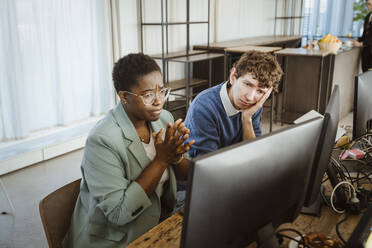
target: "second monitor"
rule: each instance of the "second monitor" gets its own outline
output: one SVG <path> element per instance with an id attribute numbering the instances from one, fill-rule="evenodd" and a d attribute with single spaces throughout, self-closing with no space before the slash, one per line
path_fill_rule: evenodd
<path id="1" fill-rule="evenodd" d="M 283 222 L 291 222 L 297 217 L 304 202 L 305 194 L 318 141 L 323 124 L 323 118 L 317 118 L 293 127 L 248 141 L 237 144 L 200 157 L 194 161 L 189 171 L 189 177 L 181 242 L 181 247 L 243 247 L 256 239 L 263 247 L 279 247 L 273 229 Z"/>

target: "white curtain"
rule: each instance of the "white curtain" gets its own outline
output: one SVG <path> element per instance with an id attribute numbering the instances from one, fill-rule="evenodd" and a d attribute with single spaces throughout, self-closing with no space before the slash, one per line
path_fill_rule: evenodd
<path id="1" fill-rule="evenodd" d="M 0 0 L 0 140 L 18 139 L 27 136 L 30 132 L 58 125 L 66 125 L 105 112 L 113 106 L 114 98 L 112 88 L 109 43 L 107 32 L 107 1 L 99 0 Z"/>
<path id="2" fill-rule="evenodd" d="M 302 25 L 302 35 L 306 36 L 309 38 L 316 36 L 322 36 L 327 33 L 330 33 L 337 36 L 346 36 L 350 33 L 352 34 L 356 34 L 356 32 L 353 28 L 353 4 L 354 0 L 304 0 L 303 9 L 304 19 Z M 315 37 L 318 39 L 320 37 Z"/>

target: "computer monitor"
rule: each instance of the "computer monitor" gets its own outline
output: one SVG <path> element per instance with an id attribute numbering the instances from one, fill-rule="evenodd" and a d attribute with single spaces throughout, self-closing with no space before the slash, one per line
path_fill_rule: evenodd
<path id="1" fill-rule="evenodd" d="M 340 94 L 338 85 L 335 85 L 327 106 L 325 112 L 323 126 L 318 145 L 310 178 L 308 188 L 305 199 L 304 206 L 309 207 L 316 203 L 313 209 L 306 213 L 318 215 L 320 211 L 320 200 L 319 202 L 321 184 L 326 171 L 334 188 L 338 183 L 337 173 L 331 168 L 328 167 L 335 142 L 335 139 L 338 127 L 340 108 Z M 339 202 L 345 200 L 344 192 L 338 191 L 336 196 Z"/>
<path id="2" fill-rule="evenodd" d="M 357 138 L 365 134 L 367 131 L 372 129 L 372 86 L 372 71 L 368 71 L 355 77 L 354 102 L 353 128 L 353 139 Z"/>
<path id="3" fill-rule="evenodd" d="M 199 157 L 191 162 L 190 166 L 181 240 L 181 247 L 185 248 L 212 247 L 242 247 L 255 240 L 267 247 L 276 247 L 277 243 L 273 229 L 282 223 L 292 221 L 296 218 L 303 203 L 318 140 L 323 124 L 323 118 L 319 117 L 307 122 L 248 141 L 242 142 Z M 274 242 L 268 244 L 262 241 Z"/>

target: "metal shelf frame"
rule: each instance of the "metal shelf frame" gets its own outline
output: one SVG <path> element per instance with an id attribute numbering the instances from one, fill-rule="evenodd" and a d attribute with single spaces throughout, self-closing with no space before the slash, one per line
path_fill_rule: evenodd
<path id="1" fill-rule="evenodd" d="M 302 23 L 302 19 L 305 17 L 302 13 L 303 9 L 303 4 L 304 0 L 282 0 L 283 6 L 285 10 L 285 15 L 283 16 L 278 16 L 278 0 L 276 0 L 275 3 L 275 14 L 274 31 L 274 35 L 276 35 L 277 27 L 277 22 L 280 21 L 284 21 L 284 29 L 282 33 L 282 35 L 294 35 L 295 21 L 297 19 L 300 21 L 299 26 L 301 27 Z M 300 15 L 295 15 L 296 8 L 298 3 L 300 4 Z"/>
<path id="2" fill-rule="evenodd" d="M 212 60 L 222 56 L 221 54 L 216 55 L 214 54 L 206 54 L 208 51 L 192 51 L 190 45 L 190 25 L 200 24 L 201 25 L 207 25 L 207 45 L 209 48 L 210 40 L 209 42 L 210 30 L 210 0 L 208 0 L 208 17 L 207 21 L 190 21 L 190 0 L 186 0 L 186 20 L 182 21 L 168 22 L 168 0 L 160 0 L 161 6 L 161 18 L 160 22 L 143 22 L 143 8 L 144 0 L 139 0 L 141 31 L 141 51 L 144 52 L 144 26 L 161 26 L 161 54 L 151 56 L 155 59 L 161 60 L 163 71 L 163 81 L 172 88 L 172 84 L 177 85 L 175 91 L 185 89 L 184 99 L 186 100 L 185 106 L 187 111 L 191 99 L 195 94 L 189 90 L 194 87 L 198 87 L 204 84 L 211 88 L 211 82 Z M 175 52 L 169 53 L 169 46 L 168 27 L 175 25 L 186 25 L 186 49 L 182 52 Z M 194 62 L 202 61 L 207 59 L 209 62 L 208 70 L 209 68 L 208 79 L 195 79 L 191 77 L 191 64 Z M 179 80 L 172 82 L 169 81 L 169 62 L 173 62 L 184 63 L 185 79 Z M 171 94 L 182 98 L 182 94 L 172 93 Z M 184 81 L 184 86 L 179 85 Z M 176 107 L 178 110 L 179 106 Z"/>

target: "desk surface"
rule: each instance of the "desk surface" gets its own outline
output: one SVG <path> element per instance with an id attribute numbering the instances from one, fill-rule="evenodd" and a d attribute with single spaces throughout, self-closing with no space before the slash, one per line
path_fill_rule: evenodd
<path id="1" fill-rule="evenodd" d="M 283 49 L 280 47 L 275 47 L 257 46 L 241 46 L 237 47 L 230 47 L 225 49 L 225 52 L 234 53 L 243 53 L 249 51 L 258 51 L 267 53 L 271 53 Z"/>
<path id="2" fill-rule="evenodd" d="M 180 213 L 176 213 L 159 224 L 129 244 L 126 248 L 148 248 L 152 247 L 171 248 L 180 247 L 180 242 L 182 226 L 183 217 Z"/>
<path id="3" fill-rule="evenodd" d="M 301 39 L 302 36 L 298 35 L 290 36 L 281 35 L 277 35 L 275 36 L 265 36 L 249 37 L 249 38 L 233 40 L 220 42 L 211 43 L 209 44 L 209 49 L 219 50 L 224 51 L 225 48 L 232 47 L 244 46 L 249 45 L 260 46 L 272 44 L 289 41 L 293 41 L 296 40 Z M 196 45 L 195 44 L 194 49 L 199 50 L 207 50 L 208 46 L 206 45 Z"/>
<path id="4" fill-rule="evenodd" d="M 328 51 L 321 50 L 317 49 L 313 50 L 314 49 L 296 48 L 288 48 L 275 52 L 275 54 L 281 55 L 300 56 L 307 56 L 324 57 L 330 54 L 330 52 Z"/>
<path id="5" fill-rule="evenodd" d="M 126 248 L 153 248 L 157 247 L 166 248 L 176 248 L 180 247 L 180 242 L 183 218 L 181 214 L 176 213 L 131 243 Z M 312 232 L 321 232 L 329 236 L 334 239 L 338 239 L 335 228 L 337 223 L 344 218 L 343 214 L 338 214 L 332 211 L 329 207 L 323 206 L 322 208 L 321 217 L 316 217 L 304 215 L 299 215 L 297 219 L 293 223 L 283 224 L 278 228 L 294 228 L 304 234 Z M 344 239 L 347 241 L 362 215 L 357 216 L 350 216 L 347 221 L 340 225 L 340 232 Z M 283 247 L 287 247 L 288 241 L 283 243 Z M 292 237 L 296 236 L 291 233 L 285 233 Z M 250 245 L 249 247 L 254 247 L 254 245 Z"/>

